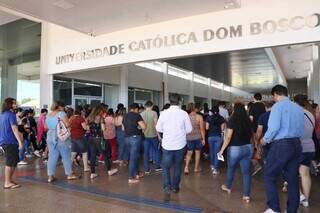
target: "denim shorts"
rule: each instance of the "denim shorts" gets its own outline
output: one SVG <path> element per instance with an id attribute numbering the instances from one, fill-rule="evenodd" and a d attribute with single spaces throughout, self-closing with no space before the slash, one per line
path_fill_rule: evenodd
<path id="1" fill-rule="evenodd" d="M 300 165 L 305 165 L 303 166 L 310 167 L 311 165 L 311 161 L 314 160 L 315 154 L 314 152 L 305 152 L 301 154 L 299 162 L 300 162 Z"/>
<path id="2" fill-rule="evenodd" d="M 77 153 L 83 153 L 88 152 L 88 142 L 86 138 L 84 137 L 80 139 L 72 139 L 71 147 L 71 151 Z"/>
<path id="3" fill-rule="evenodd" d="M 202 147 L 202 143 L 200 139 L 195 140 L 187 141 L 187 149 L 188 151 L 201 150 L 203 146 Z"/>

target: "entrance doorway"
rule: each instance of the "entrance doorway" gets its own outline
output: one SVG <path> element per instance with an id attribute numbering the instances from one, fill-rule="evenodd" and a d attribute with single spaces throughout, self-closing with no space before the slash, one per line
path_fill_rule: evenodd
<path id="1" fill-rule="evenodd" d="M 103 101 L 102 102 L 102 98 L 89 96 L 80 96 L 76 95 L 78 96 L 74 96 L 73 101 L 75 107 L 89 105 L 93 107 L 100 105 Z"/>

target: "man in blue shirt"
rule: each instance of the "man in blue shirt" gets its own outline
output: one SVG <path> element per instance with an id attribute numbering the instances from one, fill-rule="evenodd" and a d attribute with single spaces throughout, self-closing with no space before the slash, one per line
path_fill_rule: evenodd
<path id="1" fill-rule="evenodd" d="M 19 161 L 18 149 L 21 150 L 23 149 L 22 141 L 19 134 L 16 117 L 14 111 L 16 107 L 16 100 L 12 98 L 7 98 L 4 102 L 2 106 L 2 112 L 0 116 L 0 145 L 4 149 L 6 158 L 5 175 L 4 189 L 12 189 L 20 187 L 20 185 L 16 184 L 12 179 L 14 172 L 16 166 Z"/>
<path id="2" fill-rule="evenodd" d="M 299 206 L 299 178 L 298 174 L 299 164 L 299 160 L 302 150 L 299 138 L 303 136 L 304 130 L 304 113 L 302 108 L 289 100 L 287 88 L 281 85 L 277 85 L 273 88 L 271 93 L 275 102 L 277 102 L 272 108 L 268 123 L 268 129 L 261 142 L 263 144 L 270 144 L 270 149 L 266 160 L 264 181 L 267 198 L 268 209 L 264 212 L 267 213 L 279 212 L 281 211 L 279 202 L 277 184 L 277 178 L 283 174 L 288 183 L 288 198 L 287 213 L 296 213 Z"/>

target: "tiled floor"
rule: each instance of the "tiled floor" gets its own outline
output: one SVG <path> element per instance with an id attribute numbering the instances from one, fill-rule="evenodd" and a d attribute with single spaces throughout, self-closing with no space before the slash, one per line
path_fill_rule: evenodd
<path id="1" fill-rule="evenodd" d="M 120 174 L 110 177 L 106 175 L 102 164 L 99 165 L 99 177 L 91 181 L 88 174 L 83 174 L 81 179 L 74 181 L 67 181 L 63 173 L 63 167 L 60 165 L 57 171 L 57 177 L 60 179 L 54 184 L 46 184 L 46 167 L 40 159 L 36 160 L 30 161 L 30 165 L 18 168 L 16 173 L 17 179 L 23 186 L 15 190 L 4 190 L 0 187 L 0 213 L 8 212 L 13 213 L 23 212 L 24 213 L 46 213 L 105 212 L 150 212 L 154 213 L 161 212 L 224 212 L 241 213 L 262 212 L 265 208 L 265 195 L 263 187 L 261 174 L 253 178 L 252 183 L 252 202 L 249 204 L 244 203 L 241 199 L 242 180 L 240 174 L 236 174 L 232 195 L 227 195 L 220 190 L 220 186 L 224 182 L 225 176 L 224 171 L 220 176 L 214 177 L 209 171 L 209 166 L 207 162 L 203 162 L 203 172 L 198 174 L 191 174 L 187 176 L 183 176 L 180 194 L 172 194 L 172 200 L 169 204 L 162 201 L 162 182 L 160 173 L 155 173 L 145 177 L 139 184 L 130 186 L 127 183 L 127 167 L 120 167 Z M 308 210 L 300 206 L 299 212 L 306 212 L 315 213 L 320 212 L 320 189 L 319 178 L 314 178 L 312 191 L 311 206 Z M 282 204 L 285 207 L 286 194 L 280 192 Z M 1 173 L 3 176 L 3 157 L 0 157 Z M 77 174 L 81 174 L 81 168 L 76 168 Z M 3 185 L 3 177 L 1 177 L 1 182 Z"/>

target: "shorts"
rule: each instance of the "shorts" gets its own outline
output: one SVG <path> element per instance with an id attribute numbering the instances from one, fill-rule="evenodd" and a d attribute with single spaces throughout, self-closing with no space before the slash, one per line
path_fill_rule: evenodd
<path id="1" fill-rule="evenodd" d="M 16 167 L 18 162 L 19 162 L 19 152 L 18 145 L 16 144 L 6 144 L 2 145 L 3 150 L 4 148 L 6 161 L 6 166 L 11 167 Z"/>
<path id="2" fill-rule="evenodd" d="M 71 151 L 77 153 L 84 153 L 88 152 L 88 142 L 86 138 L 84 137 L 81 139 L 72 139 L 71 142 Z"/>
<path id="3" fill-rule="evenodd" d="M 315 153 L 313 152 L 305 152 L 301 154 L 299 162 L 300 162 L 300 165 L 305 165 L 303 166 L 310 167 L 311 165 L 311 161 L 314 160 L 315 156 Z"/>
<path id="4" fill-rule="evenodd" d="M 201 150 L 203 146 L 201 141 L 202 140 L 199 139 L 195 140 L 187 141 L 187 149 L 188 151 Z"/>

